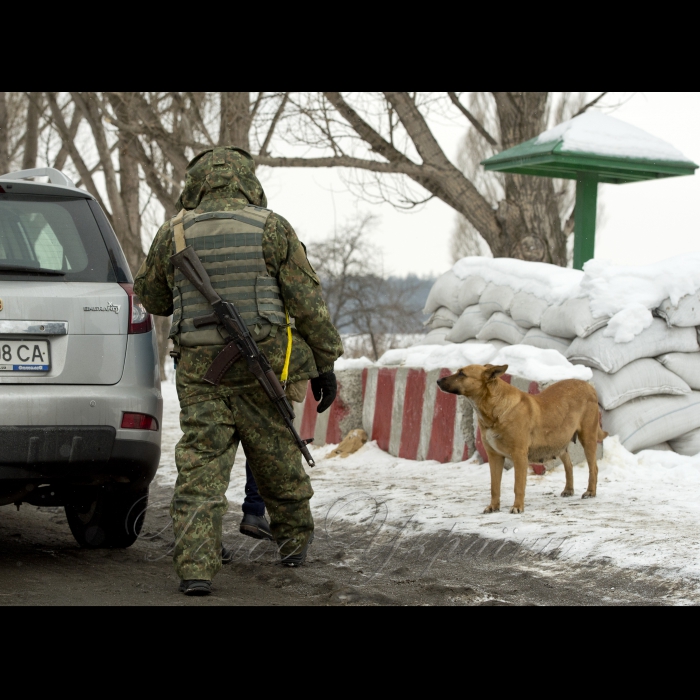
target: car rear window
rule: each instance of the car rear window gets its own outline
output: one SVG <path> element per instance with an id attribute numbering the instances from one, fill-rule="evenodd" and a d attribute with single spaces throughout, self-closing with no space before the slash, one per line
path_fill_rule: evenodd
<path id="1" fill-rule="evenodd" d="M 85 198 L 2 194 L 0 198 L 0 280 L 47 280 L 46 270 L 64 273 L 53 277 L 56 281 L 117 282 L 108 251 L 95 218 Z M 4 268 L 16 266 L 38 270 L 34 275 L 31 271 L 15 272 Z"/>

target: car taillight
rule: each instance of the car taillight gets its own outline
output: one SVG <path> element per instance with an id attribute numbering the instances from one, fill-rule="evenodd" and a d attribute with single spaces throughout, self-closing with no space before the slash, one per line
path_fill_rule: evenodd
<path id="1" fill-rule="evenodd" d="M 129 300 L 129 318 L 128 333 L 131 334 L 145 333 L 151 330 L 153 326 L 151 314 L 148 313 L 141 303 L 137 295 L 134 294 L 133 288 L 133 284 L 121 283 L 119 284 L 127 293 Z"/>
<path id="2" fill-rule="evenodd" d="M 158 431 L 158 424 L 155 418 L 146 414 L 136 413 L 124 413 L 121 425 L 121 428 L 128 429 L 149 430 Z"/>

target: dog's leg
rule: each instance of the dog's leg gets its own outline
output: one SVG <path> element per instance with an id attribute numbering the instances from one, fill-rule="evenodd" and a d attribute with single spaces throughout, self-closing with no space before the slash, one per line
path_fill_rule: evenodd
<path id="1" fill-rule="evenodd" d="M 489 506 L 484 509 L 484 513 L 498 512 L 500 509 L 500 498 L 502 474 L 505 460 L 504 456 L 492 451 L 486 446 L 487 455 L 489 459 L 489 463 L 491 478 L 491 501 Z"/>
<path id="2" fill-rule="evenodd" d="M 582 495 L 582 499 L 596 497 L 598 468 L 597 465 L 597 447 L 598 425 L 598 418 L 596 414 L 595 421 L 591 420 L 591 425 L 586 427 L 585 431 L 579 431 L 579 437 L 584 450 L 589 469 L 589 478 L 587 490 Z"/>
<path id="3" fill-rule="evenodd" d="M 566 484 L 564 489 L 561 494 L 562 497 L 569 497 L 574 495 L 573 466 L 567 449 L 559 456 L 564 465 L 566 476 Z"/>
<path id="4" fill-rule="evenodd" d="M 525 451 L 520 453 L 514 453 L 512 457 L 514 465 L 515 477 L 515 486 L 514 484 L 515 497 L 514 504 L 509 513 L 516 514 L 524 512 L 524 502 L 527 473 L 529 465 L 528 452 Z"/>

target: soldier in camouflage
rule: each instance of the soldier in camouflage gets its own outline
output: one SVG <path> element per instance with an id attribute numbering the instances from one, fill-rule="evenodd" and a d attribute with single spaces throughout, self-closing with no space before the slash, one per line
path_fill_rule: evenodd
<path id="1" fill-rule="evenodd" d="M 226 492 L 238 443 L 242 441 L 250 467 L 270 517 L 270 526 L 284 564 L 302 564 L 314 530 L 309 501 L 313 493 L 300 453 L 280 416 L 242 360 L 232 365 L 218 387 L 203 381 L 203 376 L 224 345 L 215 328 L 196 332 L 191 320 L 212 313 L 202 297 L 179 280 L 169 258 L 176 252 L 172 219 L 159 228 L 147 258 L 136 276 L 134 290 L 149 313 L 166 316 L 174 312 L 171 333 L 177 356 L 176 384 L 181 408 L 182 438 L 174 450 L 178 475 L 171 508 L 175 536 L 174 563 L 185 594 L 206 595 L 222 562 L 222 519 L 227 507 Z M 320 412 L 327 409 L 335 397 L 334 361 L 343 353 L 342 344 L 323 299 L 320 283 L 293 228 L 284 218 L 265 209 L 267 202 L 251 156 L 240 148 L 220 147 L 199 153 L 190 163 L 177 209 L 186 214 L 185 232 L 223 298 L 237 306 L 256 341 L 279 377 L 283 368 L 287 346 L 284 310 L 293 321 L 287 392 L 290 399 L 301 401 L 309 379 Z M 219 236 L 205 236 L 199 219 L 215 222 Z M 230 231 L 262 231 L 262 237 L 247 233 L 219 233 L 228 226 Z"/>

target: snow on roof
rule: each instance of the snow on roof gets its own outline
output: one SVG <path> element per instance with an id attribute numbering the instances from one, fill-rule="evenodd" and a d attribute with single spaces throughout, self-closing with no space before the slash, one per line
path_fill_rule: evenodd
<path id="1" fill-rule="evenodd" d="M 590 111 L 564 122 L 541 134 L 535 140 L 536 145 L 562 141 L 561 152 L 577 152 L 616 157 L 644 159 L 653 161 L 692 162 L 672 145 L 650 134 L 643 130 L 600 112 Z"/>

